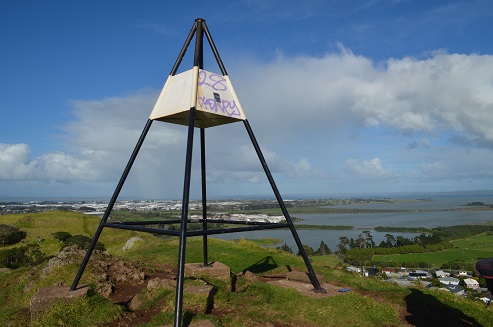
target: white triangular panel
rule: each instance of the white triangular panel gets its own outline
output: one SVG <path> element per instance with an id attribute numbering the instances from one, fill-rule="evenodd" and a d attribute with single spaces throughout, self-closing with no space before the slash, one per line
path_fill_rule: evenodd
<path id="1" fill-rule="evenodd" d="M 174 76 L 169 76 L 157 101 L 150 115 L 150 119 L 162 121 L 184 125 L 188 125 L 190 107 L 196 107 L 195 124 L 196 127 L 204 128 L 241 121 L 247 119 L 243 111 L 229 77 L 217 74 L 194 67 L 193 69 Z"/>
<path id="2" fill-rule="evenodd" d="M 191 94 L 193 78 L 193 69 L 173 76 L 169 76 L 152 111 L 149 118 L 154 120 L 189 110 L 191 106 Z"/>

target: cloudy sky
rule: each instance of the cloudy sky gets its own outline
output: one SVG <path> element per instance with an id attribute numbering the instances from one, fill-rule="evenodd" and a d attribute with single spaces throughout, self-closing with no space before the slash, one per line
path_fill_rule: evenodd
<path id="1" fill-rule="evenodd" d="M 2 1 L 0 5 L 0 111 L 0 197 L 110 197 L 141 133 L 162 87 L 196 18 L 205 19 L 246 114 L 282 194 L 348 195 L 493 189 L 493 2 L 488 0 L 431 1 L 411 0 L 324 1 L 264 0 L 223 1 L 60 1 L 19 1 Z M 182 195 L 187 127 L 155 121 L 152 126 L 122 192 L 122 197 L 180 199 Z M 272 194 L 243 124 L 237 123 L 206 129 L 208 195 L 213 196 Z M 192 180 L 192 198 L 200 195 L 199 139 L 196 131 Z M 219 71 L 206 42 L 205 47 L 205 70 Z M 192 68 L 191 47 L 180 66 L 181 71 Z"/>

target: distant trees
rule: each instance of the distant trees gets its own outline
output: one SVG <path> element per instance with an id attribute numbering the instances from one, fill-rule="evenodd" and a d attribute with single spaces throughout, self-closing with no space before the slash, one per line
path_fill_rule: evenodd
<path id="1" fill-rule="evenodd" d="M 332 253 L 330 249 L 327 244 L 322 241 L 321 242 L 319 248 L 316 250 L 309 246 L 304 244 L 303 247 L 305 251 L 305 252 L 308 256 L 319 255 L 327 255 Z M 285 242 L 281 247 L 277 247 L 277 249 L 285 252 L 292 253 L 293 253 L 291 247 L 289 247 Z M 301 255 L 300 251 L 298 251 L 297 255 Z"/>
<path id="2" fill-rule="evenodd" d="M 391 248 L 395 246 L 396 245 L 396 241 L 395 237 L 391 234 L 385 234 L 385 240 L 382 240 L 378 247 L 385 248 Z"/>
<path id="3" fill-rule="evenodd" d="M 319 248 L 316 250 L 314 254 L 317 255 L 327 255 L 332 253 L 329 247 L 322 241 L 321 242 Z"/>
<path id="4" fill-rule="evenodd" d="M 304 247 L 305 252 L 308 256 L 312 256 L 315 252 L 310 246 L 303 244 L 303 249 Z M 298 251 L 298 255 L 301 255 L 301 253 L 302 252 Z"/>
<path id="5" fill-rule="evenodd" d="M 367 248 L 372 248 L 376 245 L 375 244 L 373 240 L 373 237 L 370 232 L 371 231 L 366 230 L 362 232 L 365 236 L 365 242 L 364 247 Z"/>
<path id="6" fill-rule="evenodd" d="M 365 230 L 355 239 L 343 236 L 339 238 L 340 243 L 337 246 L 338 249 L 337 254 L 344 258 L 345 262 L 356 265 L 365 265 L 372 264 L 373 255 L 399 254 L 412 253 L 437 252 L 454 246 L 451 243 L 443 241 L 442 237 L 437 233 L 427 234 L 423 233 L 410 239 L 402 236 L 395 237 L 389 233 L 385 234 L 385 240 L 382 240 L 378 247 L 374 242 L 370 231 Z M 422 263 L 414 263 L 416 267 L 424 267 L 428 264 Z"/>
<path id="7" fill-rule="evenodd" d="M 373 249 L 367 249 L 361 248 L 363 249 L 356 248 L 358 249 L 354 249 L 347 251 L 344 257 L 344 261 L 353 265 L 363 266 L 368 265 L 372 262 L 373 254 L 374 254 L 372 250 Z"/>
<path id="8" fill-rule="evenodd" d="M 340 242 L 337 246 L 338 250 L 340 251 L 337 251 L 343 254 L 346 253 L 348 249 L 347 248 L 348 242 L 349 244 L 349 239 L 346 237 L 344 236 L 339 238 Z"/>
<path id="9" fill-rule="evenodd" d="M 356 240 L 352 238 L 350 238 L 348 243 L 349 245 L 349 249 L 353 249 L 360 248 L 358 249 L 367 248 L 372 248 L 376 246 L 376 245 L 373 240 L 373 236 L 372 236 L 370 231 L 366 230 L 359 234 Z M 343 242 L 342 238 L 339 239 Z"/>
<path id="10" fill-rule="evenodd" d="M 385 234 L 385 239 L 381 241 L 378 246 L 375 244 L 373 236 L 369 230 L 365 230 L 360 233 L 356 239 L 343 236 L 339 237 L 339 243 L 336 245 L 337 249 L 335 253 L 343 258 L 345 262 L 360 265 L 367 265 L 371 264 L 374 255 L 417 253 L 434 252 L 441 251 L 453 247 L 452 243 L 443 241 L 439 234 L 427 234 L 423 233 L 412 238 L 406 238 L 402 236 L 395 236 L 389 233 Z M 326 243 L 321 241 L 319 247 L 315 250 L 307 245 L 303 246 L 308 256 L 333 254 Z M 286 252 L 293 253 L 290 247 L 286 244 L 276 248 Z M 426 263 L 416 263 L 416 267 L 425 267 Z"/>
<path id="11" fill-rule="evenodd" d="M 280 247 L 278 247 L 276 248 L 282 251 L 287 252 L 292 254 L 293 253 L 291 247 L 290 247 L 285 243 Z"/>

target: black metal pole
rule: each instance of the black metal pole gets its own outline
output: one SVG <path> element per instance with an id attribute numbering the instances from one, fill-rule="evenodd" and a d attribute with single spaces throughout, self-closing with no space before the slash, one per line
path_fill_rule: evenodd
<path id="1" fill-rule="evenodd" d="M 170 73 L 171 76 L 174 76 L 176 73 L 190 43 L 196 31 L 197 27 L 197 21 L 195 21 L 189 34 L 184 44 L 176 61 Z"/>
<path id="2" fill-rule="evenodd" d="M 184 281 L 184 274 L 186 250 L 187 226 L 189 204 L 190 184 L 191 176 L 192 154 L 193 144 L 194 126 L 195 108 L 191 108 L 190 110 L 187 147 L 186 158 L 184 184 L 182 204 L 180 237 L 178 261 L 177 284 L 175 303 L 175 316 L 174 327 L 180 327 L 182 316 L 183 295 Z"/>
<path id="3" fill-rule="evenodd" d="M 206 165 L 205 142 L 205 129 L 201 127 L 200 131 L 201 149 L 201 171 L 202 193 L 202 209 L 203 221 L 202 225 L 204 231 L 208 229 L 207 214 L 207 198 L 206 175 Z M 208 238 L 207 234 L 203 234 L 203 266 L 209 266 L 208 257 Z M 201 42 L 197 46 L 200 53 L 197 57 L 199 69 L 204 69 L 203 56 L 203 36 L 201 36 Z M 201 19 L 201 31 L 205 30 L 205 21 Z"/>
<path id="4" fill-rule="evenodd" d="M 272 189 L 280 206 L 286 220 L 289 225 L 291 232 L 306 265 L 308 270 L 310 280 L 313 286 L 314 286 L 315 292 L 324 293 L 327 291 L 321 287 L 308 257 L 299 237 L 282 198 L 273 178 L 267 165 L 260 148 L 247 119 L 245 119 L 244 124 L 257 154 L 268 179 Z"/>
<path id="5" fill-rule="evenodd" d="M 218 51 L 216 47 L 212 38 L 211 34 L 210 34 L 206 24 L 204 20 L 203 22 L 203 26 L 204 32 L 206 36 L 214 55 L 220 69 L 223 75 L 227 75 L 227 72 L 225 67 L 221 59 Z"/>
<path id="6" fill-rule="evenodd" d="M 77 274 L 71 286 L 70 290 L 75 290 L 86 267 L 92 253 L 96 245 L 102 231 L 122 188 L 134 162 L 141 147 L 143 143 L 153 121 L 149 118 L 134 149 L 132 154 L 112 196 L 98 227 L 94 236 L 89 246 L 85 256 L 80 266 Z"/>
<path id="7" fill-rule="evenodd" d="M 175 310 L 174 327 L 180 327 L 182 318 L 183 299 L 184 277 L 186 249 L 187 227 L 190 187 L 193 143 L 195 116 L 196 108 L 192 107 L 190 110 L 188 126 L 188 134 L 186 158 L 184 184 L 182 206 L 180 238 L 178 263 L 177 284 L 175 303 Z M 203 19 L 199 18 L 195 21 L 196 28 L 195 35 L 195 41 L 194 66 L 199 67 L 203 60 L 203 28 L 202 30 Z M 198 87 L 198 85 L 194 85 L 193 87 Z"/>
<path id="8" fill-rule="evenodd" d="M 205 129 L 201 127 L 200 131 L 201 141 L 201 168 L 202 190 L 202 211 L 203 221 L 202 223 L 204 232 L 208 229 L 207 212 L 207 198 L 206 175 L 206 164 L 205 141 Z M 208 255 L 208 238 L 207 234 L 203 234 L 203 266 L 209 266 Z"/>

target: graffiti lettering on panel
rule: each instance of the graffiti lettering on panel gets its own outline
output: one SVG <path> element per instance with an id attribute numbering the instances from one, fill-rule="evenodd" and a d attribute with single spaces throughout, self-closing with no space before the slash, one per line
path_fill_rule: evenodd
<path id="1" fill-rule="evenodd" d="M 228 92 L 228 87 L 227 82 L 224 76 L 205 71 L 206 70 L 199 70 L 199 79 L 198 86 L 203 89 L 207 88 L 212 89 L 212 96 L 202 94 L 205 92 L 199 92 L 197 98 L 199 107 L 208 111 L 212 111 L 216 113 L 228 115 L 230 117 L 241 117 L 241 113 L 234 99 L 228 99 L 228 97 L 232 97 L 230 92 Z"/>

